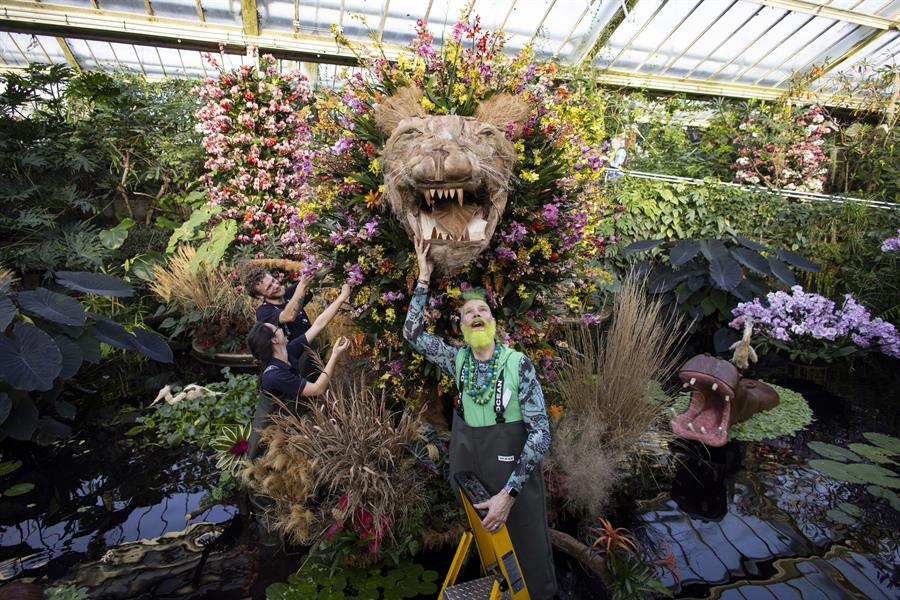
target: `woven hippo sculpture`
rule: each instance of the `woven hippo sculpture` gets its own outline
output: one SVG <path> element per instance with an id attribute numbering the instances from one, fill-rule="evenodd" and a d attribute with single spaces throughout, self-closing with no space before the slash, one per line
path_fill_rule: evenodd
<path id="1" fill-rule="evenodd" d="M 505 209 L 516 157 L 514 146 L 506 134 L 515 137 L 528 116 L 528 106 L 520 98 L 507 94 L 497 94 L 480 104 L 472 117 L 426 114 L 420 102 L 423 92 L 419 88 L 406 87 L 387 98 L 375 109 L 374 120 L 388 136 L 382 155 L 384 168 L 384 195 L 391 210 L 411 239 L 417 237 L 428 241 L 431 247 L 430 255 L 438 272 L 451 275 L 478 257 L 488 246 Z"/>
<path id="2" fill-rule="evenodd" d="M 710 446 L 719 447 L 727 443 L 730 426 L 747 420 L 757 413 L 772 409 L 779 404 L 779 396 L 771 386 L 755 380 L 742 378 L 739 371 L 732 363 L 703 353 L 690 359 L 679 369 L 679 377 L 685 387 L 690 388 L 690 405 L 683 414 L 674 414 L 670 422 L 673 432 L 681 438 L 696 440 Z"/>

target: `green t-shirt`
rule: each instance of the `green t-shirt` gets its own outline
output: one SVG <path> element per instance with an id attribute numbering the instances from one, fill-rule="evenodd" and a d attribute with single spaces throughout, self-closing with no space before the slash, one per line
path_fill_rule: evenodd
<path id="1" fill-rule="evenodd" d="M 520 364 L 524 355 L 506 346 L 501 345 L 498 363 L 502 369 L 504 380 L 502 395 L 505 408 L 503 415 L 505 422 L 514 422 L 523 420 L 518 397 Z M 490 400 L 484 404 L 477 404 L 464 390 L 460 390 L 462 397 L 463 414 L 466 424 L 472 427 L 483 427 L 496 425 L 496 414 L 494 410 L 494 392 L 492 391 Z M 466 358 L 471 351 L 467 348 L 456 353 L 455 374 L 457 387 L 459 387 L 461 371 Z"/>

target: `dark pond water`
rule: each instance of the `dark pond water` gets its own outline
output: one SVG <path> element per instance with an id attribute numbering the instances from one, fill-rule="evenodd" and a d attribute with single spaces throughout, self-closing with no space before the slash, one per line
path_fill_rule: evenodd
<path id="1" fill-rule="evenodd" d="M 679 581 L 669 575 L 664 581 L 682 598 L 761 599 L 899 598 L 900 590 L 900 514 L 859 486 L 837 482 L 812 471 L 806 462 L 815 456 L 806 446 L 807 441 L 820 440 L 841 445 L 862 440 L 862 431 L 898 432 L 897 398 L 867 397 L 860 390 L 852 402 L 827 394 L 807 392 L 817 417 L 811 428 L 797 436 L 765 443 L 731 444 L 720 450 L 688 449 L 678 456 L 681 464 L 669 491 L 638 500 L 631 512 L 641 534 L 660 548 L 669 547 L 678 565 Z M 90 598 L 186 598 L 194 600 L 261 597 L 267 584 L 284 579 L 300 563 L 300 554 L 278 555 L 263 547 L 237 506 L 218 506 L 187 519 L 217 477 L 214 466 L 199 451 L 157 448 L 139 440 L 126 440 L 117 429 L 98 430 L 91 441 L 77 441 L 50 449 L 4 443 L 4 460 L 19 458 L 26 464 L 3 483 L 34 482 L 35 490 L 19 498 L 0 498 L 0 585 L 11 580 L 75 584 L 90 589 Z M 564 557 L 556 557 L 564 600 L 604 598 L 598 583 L 586 577 L 580 567 Z M 843 502 L 859 508 L 862 514 L 849 525 L 834 521 L 828 514 Z M 426 558 L 427 566 L 444 574 L 453 550 Z"/>

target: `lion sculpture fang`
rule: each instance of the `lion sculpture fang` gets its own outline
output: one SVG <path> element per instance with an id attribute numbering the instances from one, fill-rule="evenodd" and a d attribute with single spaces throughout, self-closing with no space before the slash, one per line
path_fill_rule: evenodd
<path id="1" fill-rule="evenodd" d="M 374 112 L 374 120 L 389 136 L 383 151 L 384 195 L 390 208 L 410 237 L 428 240 L 431 246 L 431 256 L 438 271 L 449 276 L 474 260 L 488 247 L 507 204 L 507 197 L 516 157 L 515 149 L 505 135 L 510 126 L 514 134 L 519 132 L 528 117 L 529 109 L 523 100 L 508 94 L 497 94 L 480 104 L 473 118 L 451 115 L 427 115 L 421 105 L 422 90 L 406 86 L 385 100 Z"/>

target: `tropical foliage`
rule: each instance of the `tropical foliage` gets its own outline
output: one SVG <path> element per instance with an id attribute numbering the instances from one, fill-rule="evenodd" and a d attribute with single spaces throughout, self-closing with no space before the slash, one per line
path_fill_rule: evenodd
<path id="1" fill-rule="evenodd" d="M 123 350 L 133 350 L 159 362 L 172 363 L 173 354 L 166 342 L 155 333 L 142 327 L 134 327 L 130 332 L 116 321 L 85 309 L 80 300 L 61 291 L 65 289 L 102 296 L 127 297 L 133 293 L 132 288 L 119 279 L 105 274 L 56 271 L 56 288 L 15 289 L 11 273 L 5 271 L 0 274 L 0 432 L 17 440 L 30 440 L 38 430 L 40 440 L 49 441 L 72 434 L 69 426 L 46 415 L 40 418 L 39 406 L 54 403 L 56 412 L 65 419 L 74 419 L 76 407 L 65 401 L 58 401 L 64 382 L 76 375 L 84 363 L 98 363 L 101 358 L 101 343 Z"/>

